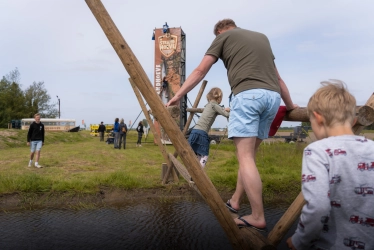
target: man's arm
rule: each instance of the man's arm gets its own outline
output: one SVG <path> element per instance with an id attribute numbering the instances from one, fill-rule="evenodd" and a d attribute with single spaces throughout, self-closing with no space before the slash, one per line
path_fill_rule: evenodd
<path id="1" fill-rule="evenodd" d="M 293 103 L 288 89 L 285 83 L 281 77 L 274 62 L 274 65 L 278 79 L 279 84 L 281 92 L 281 97 L 286 106 L 287 110 L 291 110 L 296 108 L 299 106 Z"/>
<path id="2" fill-rule="evenodd" d="M 188 77 L 180 89 L 175 95 L 165 106 L 176 105 L 180 99 L 197 85 L 205 76 L 209 71 L 211 67 L 217 60 L 218 59 L 214 56 L 210 55 L 205 55 L 199 65 Z"/>

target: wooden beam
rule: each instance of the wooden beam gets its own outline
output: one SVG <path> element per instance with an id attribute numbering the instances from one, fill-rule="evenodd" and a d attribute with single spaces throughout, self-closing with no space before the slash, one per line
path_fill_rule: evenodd
<path id="1" fill-rule="evenodd" d="M 369 101 L 363 106 L 358 106 L 357 109 L 358 111 L 356 115 L 357 117 L 357 122 L 356 126 L 363 127 L 367 126 L 373 123 L 374 123 L 374 108 L 371 106 L 374 106 L 374 99 L 372 96 L 373 100 L 369 99 Z M 307 114 L 307 110 L 305 107 L 301 107 L 287 112 L 283 120 L 286 121 L 290 121 L 309 122 L 309 117 Z M 200 113 L 202 113 L 204 109 L 202 108 L 186 108 L 187 112 Z"/>
<path id="2" fill-rule="evenodd" d="M 294 201 L 286 211 L 284 214 L 276 224 L 269 234 L 268 239 L 273 245 L 277 246 L 288 231 L 296 220 L 299 218 L 303 205 L 304 207 L 305 201 L 302 193 L 300 192 L 296 199 Z"/>
<path id="3" fill-rule="evenodd" d="M 371 124 L 366 125 L 362 125 L 358 123 L 354 125 L 352 129 L 353 131 L 356 135 L 360 134 L 365 127 L 366 126 L 370 125 Z M 373 110 L 374 110 L 374 92 L 369 98 L 365 105 Z M 360 112 L 361 109 L 359 107 L 358 111 Z M 366 119 L 370 120 L 370 118 L 368 118 Z M 371 113 L 370 111 L 367 113 Z M 360 121 L 360 119 L 357 120 Z M 371 121 L 372 123 L 374 122 L 372 121 Z"/>
<path id="4" fill-rule="evenodd" d="M 207 84 L 207 82 L 208 81 L 204 80 L 201 86 L 196 99 L 193 105 L 193 109 L 197 107 L 203 93 Z M 186 134 L 191 123 L 194 115 L 194 113 L 190 113 L 189 117 L 188 118 L 183 131 L 183 135 L 187 135 Z M 170 167 L 169 166 L 162 182 L 164 184 L 165 184 L 167 180 L 172 168 Z M 178 155 L 178 151 L 176 149 L 173 155 L 176 159 Z"/>
<path id="5" fill-rule="evenodd" d="M 130 76 L 133 81 L 153 111 L 157 116 L 158 120 L 170 138 L 173 143 L 189 173 L 214 214 L 221 225 L 227 236 L 235 249 L 250 249 L 245 237 L 238 228 L 225 205 L 211 181 L 202 169 L 198 160 L 175 121 L 167 114 L 165 106 L 160 99 L 147 76 L 144 70 L 115 25 L 109 14 L 100 0 L 85 0 L 90 9 L 97 20 Z"/>
<path id="6" fill-rule="evenodd" d="M 131 78 L 129 78 L 129 81 L 132 87 L 140 105 L 149 125 L 152 132 L 160 150 L 168 167 L 170 166 L 172 170 L 172 163 L 169 158 L 165 147 L 161 142 L 161 138 L 157 132 L 155 127 L 150 116 L 147 111 L 146 106 L 140 93 L 138 89 L 134 83 L 133 82 Z M 173 174 L 173 178 L 175 182 L 179 182 L 179 179 L 175 171 L 171 171 Z"/>

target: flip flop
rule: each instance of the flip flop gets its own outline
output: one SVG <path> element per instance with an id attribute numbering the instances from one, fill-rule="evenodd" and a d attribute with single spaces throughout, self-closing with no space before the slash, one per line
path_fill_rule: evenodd
<path id="1" fill-rule="evenodd" d="M 236 219 L 242 220 L 241 221 L 245 223 L 243 224 L 237 224 L 239 228 L 247 227 L 252 228 L 258 231 L 262 232 L 266 232 L 268 231 L 267 227 L 261 228 L 256 227 L 247 222 L 245 219 L 240 216 Z"/>
<path id="2" fill-rule="evenodd" d="M 230 200 L 230 198 L 225 204 L 228 209 L 232 212 L 234 213 L 238 213 L 238 210 L 234 209 L 231 205 Z"/>

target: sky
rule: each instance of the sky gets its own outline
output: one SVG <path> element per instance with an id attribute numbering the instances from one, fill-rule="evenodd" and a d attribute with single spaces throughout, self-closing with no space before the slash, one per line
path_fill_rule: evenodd
<path id="1" fill-rule="evenodd" d="M 294 103 L 304 108 L 315 90 L 321 86 L 319 82 L 330 79 L 339 79 L 345 82 L 349 90 L 356 98 L 358 105 L 363 105 L 374 91 L 374 1 L 370 0 L 264 0 L 260 1 L 250 0 L 161 1 L 147 0 L 130 1 L 124 0 L 101 0 L 119 30 L 144 69 L 149 78 L 153 83 L 154 57 L 155 44 L 152 38 L 153 28 L 161 28 L 166 21 L 170 27 L 181 27 L 186 35 L 186 72 L 187 76 L 197 67 L 214 38 L 213 28 L 217 21 L 227 18 L 233 19 L 239 27 L 263 33 L 269 38 L 279 73 L 287 85 Z M 0 0 L 0 78 L 16 68 L 20 71 L 22 90 L 36 82 L 43 81 L 53 103 L 60 101 L 61 118 L 76 119 L 77 125 L 81 125 L 83 119 L 87 126 L 103 121 L 108 124 L 113 123 L 116 117 L 124 119 L 127 124 L 134 121 L 142 111 L 128 80 L 129 75 L 84 0 Z M 230 91 L 225 68 L 220 60 L 211 69 L 204 79 L 208 81 L 204 96 L 211 87 L 220 87 L 224 94 L 222 104 L 228 107 L 228 96 Z M 213 127 L 226 127 L 228 121 L 223 117 L 218 117 Z M 188 94 L 188 99 L 193 103 L 200 87 L 200 84 Z M 281 126 L 297 126 L 299 122 L 283 122 Z M 202 97 L 199 107 L 206 105 L 206 99 Z M 146 118 L 141 114 L 140 119 Z"/>

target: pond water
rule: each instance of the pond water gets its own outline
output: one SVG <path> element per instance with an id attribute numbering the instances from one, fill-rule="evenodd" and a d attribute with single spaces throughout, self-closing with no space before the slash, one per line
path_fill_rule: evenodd
<path id="1" fill-rule="evenodd" d="M 195 201 L 178 200 L 174 201 L 161 201 L 132 205 L 127 204 L 122 206 L 91 209 L 72 210 L 68 209 L 53 209 L 31 210 L 19 212 L 0 212 L 0 250 L 15 249 L 15 250 L 24 249 L 138 249 L 232 249 L 231 245 L 219 223 L 204 201 Z M 287 208 L 267 208 L 265 212 L 268 228 L 272 229 Z M 279 250 L 288 249 L 284 241 L 295 231 L 296 222 L 278 247 Z M 240 214 L 246 214 L 250 213 L 249 205 L 243 205 Z"/>

